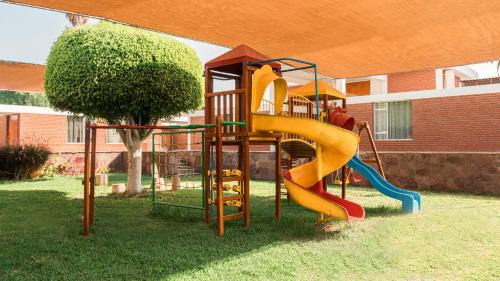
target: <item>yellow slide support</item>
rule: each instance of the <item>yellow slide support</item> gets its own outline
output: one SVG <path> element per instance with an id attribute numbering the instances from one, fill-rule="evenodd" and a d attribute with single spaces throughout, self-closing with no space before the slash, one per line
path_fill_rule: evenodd
<path id="1" fill-rule="evenodd" d="M 359 136 L 352 132 L 330 124 L 313 119 L 303 118 L 252 114 L 252 130 L 265 132 L 276 131 L 297 134 L 316 142 L 316 159 L 302 165 L 293 168 L 284 175 L 285 186 L 293 200 L 304 207 L 329 216 L 348 221 L 364 218 L 364 208 L 354 202 L 348 201 L 323 191 L 321 184 L 323 177 L 337 170 L 345 164 L 355 155 L 359 142 Z M 281 84 L 284 80 L 272 72 L 270 66 L 265 66 L 254 73 L 252 85 L 253 87 L 252 98 L 258 98 L 262 99 L 263 93 L 269 83 L 273 81 Z M 279 113 L 286 96 L 286 87 L 275 87 L 275 112 Z M 257 104 L 260 104 L 260 100 L 252 99 L 252 112 L 255 113 L 258 108 Z"/>

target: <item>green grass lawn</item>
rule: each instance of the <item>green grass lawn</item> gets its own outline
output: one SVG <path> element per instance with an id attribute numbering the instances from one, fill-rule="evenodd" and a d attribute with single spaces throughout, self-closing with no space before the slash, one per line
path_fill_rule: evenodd
<path id="1" fill-rule="evenodd" d="M 273 182 L 252 181 L 251 228 L 244 229 L 240 220 L 227 222 L 225 237 L 216 237 L 214 225 L 207 226 L 199 219 L 152 214 L 150 196 L 127 198 L 108 196 L 111 187 L 97 187 L 96 212 L 96 225 L 92 230 L 92 237 L 81 237 L 81 177 L 57 177 L 52 179 L 18 182 L 0 181 L 0 280 L 266 280 L 500 280 L 500 199 L 496 197 L 435 193 L 422 193 L 423 211 L 414 215 L 400 215 L 398 202 L 385 197 L 371 189 L 351 188 L 348 193 L 349 198 L 366 206 L 367 220 L 349 224 L 336 221 L 321 225 L 315 224 L 315 214 L 293 203 L 288 205 L 283 201 L 283 218 L 278 221 L 273 219 Z M 124 181 L 124 176 L 112 176 L 111 182 Z M 339 193 L 338 187 L 331 192 Z"/>

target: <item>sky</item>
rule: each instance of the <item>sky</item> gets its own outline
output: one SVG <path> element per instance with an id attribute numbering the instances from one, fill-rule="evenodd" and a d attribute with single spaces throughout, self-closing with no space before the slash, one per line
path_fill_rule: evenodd
<path id="1" fill-rule="evenodd" d="M 53 43 L 64 30 L 71 26 L 64 13 L 5 3 L 0 3 L 0 38 L 2 38 L 0 45 L 0 60 L 14 61 L 41 64 L 45 64 L 48 54 Z M 197 53 L 201 61 L 204 63 L 229 50 L 223 47 L 181 38 L 176 38 L 190 45 Z M 89 23 L 95 23 L 97 20 L 90 19 Z"/>
<path id="2" fill-rule="evenodd" d="M 66 27 L 67 28 L 71 26 L 64 13 L 57 12 L 0 2 L 0 38 L 2 38 L 0 45 L 0 60 L 14 61 L 41 64 L 45 64 L 48 54 L 53 43 Z M 197 53 L 203 63 L 208 61 L 229 50 L 223 47 L 181 38 L 176 38 L 191 46 Z M 479 73 L 479 78 L 491 77 L 498 76 L 496 65 L 492 63 L 482 63 L 469 66 Z M 97 22 L 95 19 L 89 22 Z"/>

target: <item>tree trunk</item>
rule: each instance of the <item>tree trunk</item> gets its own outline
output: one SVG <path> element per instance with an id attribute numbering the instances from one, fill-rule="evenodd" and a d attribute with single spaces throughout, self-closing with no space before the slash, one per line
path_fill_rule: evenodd
<path id="1" fill-rule="evenodd" d="M 136 194 L 142 192 L 142 185 L 141 181 L 142 173 L 142 152 L 140 140 L 139 141 L 139 145 L 128 146 L 128 172 L 127 187 L 126 194 Z"/>
<path id="2" fill-rule="evenodd" d="M 142 148 L 141 150 L 142 141 L 152 134 L 153 130 L 151 129 L 120 129 L 116 129 L 120 136 L 120 137 L 127 149 L 128 153 L 128 175 L 126 191 L 127 194 L 135 194 L 142 192 L 141 176 L 142 178 Z M 135 121 L 131 117 L 131 119 L 126 120 L 126 125 L 136 125 Z M 148 125 L 154 125 L 158 122 L 154 120 Z"/>

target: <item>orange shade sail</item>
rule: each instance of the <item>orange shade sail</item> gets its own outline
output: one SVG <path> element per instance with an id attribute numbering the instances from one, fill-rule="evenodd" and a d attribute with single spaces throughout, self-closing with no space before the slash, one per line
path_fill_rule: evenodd
<path id="1" fill-rule="evenodd" d="M 291 57 L 317 63 L 319 72 L 332 77 L 355 77 L 475 63 L 500 58 L 500 0 L 441 0 L 437 1 L 423 0 L 325 0 L 304 1 L 284 0 L 279 1 L 259 0 L 246 1 L 220 0 L 201 1 L 195 0 L 171 1 L 161 0 L 88 0 L 84 1 L 64 0 L 20 0 L 11 2 L 105 18 L 171 34 L 216 44 L 232 48 L 241 44 L 245 44 L 270 57 Z"/>
<path id="2" fill-rule="evenodd" d="M 312 100 L 315 100 L 316 88 L 315 81 L 313 80 L 299 87 L 294 87 L 293 89 L 289 89 L 288 93 L 300 95 Z M 321 80 L 318 80 L 318 94 L 320 98 L 325 95 L 329 97 L 333 97 L 333 99 L 346 99 L 346 95 Z"/>
<path id="3" fill-rule="evenodd" d="M 37 92 L 41 93 L 44 92 L 44 84 L 45 66 L 43 65 L 23 63 L 0 61 L 0 90 L 8 90 L 24 92 Z"/>

